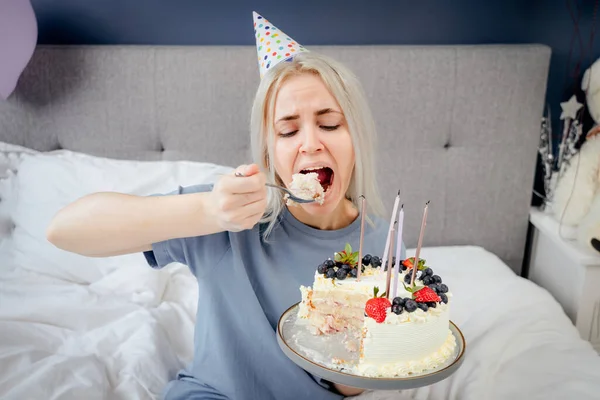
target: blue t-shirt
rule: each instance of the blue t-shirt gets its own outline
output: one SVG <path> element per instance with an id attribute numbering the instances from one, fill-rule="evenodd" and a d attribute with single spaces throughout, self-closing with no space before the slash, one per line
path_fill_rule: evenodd
<path id="1" fill-rule="evenodd" d="M 311 286 L 317 266 L 349 243 L 358 250 L 360 231 L 360 217 L 340 230 L 319 230 L 301 223 L 285 208 L 279 217 L 277 225 L 265 241 L 262 234 L 265 226 L 260 224 L 249 230 L 170 240 L 153 244 L 153 251 L 144 253 L 150 265 L 159 268 L 173 262 L 187 264 L 197 279 L 199 287 L 197 318 L 194 338 L 195 354 L 191 365 L 179 373 L 176 380 L 170 382 L 165 390 L 165 399 L 230 399 L 234 400 L 337 399 L 341 397 L 330 390 L 327 383 L 303 370 L 287 358 L 279 347 L 276 338 L 276 327 L 281 314 L 291 306 L 301 300 L 300 285 Z M 363 253 L 382 255 L 387 235 L 387 223 L 375 218 L 375 229 L 365 222 Z M 182 194 L 212 190 L 211 185 L 199 185 L 180 189 L 170 194 Z"/>

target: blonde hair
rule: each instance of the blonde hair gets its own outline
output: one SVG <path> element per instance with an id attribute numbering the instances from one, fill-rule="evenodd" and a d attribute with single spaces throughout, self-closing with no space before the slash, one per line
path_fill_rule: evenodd
<path id="1" fill-rule="evenodd" d="M 325 56 L 311 52 L 297 54 L 292 60 L 280 62 L 262 78 L 254 100 L 251 116 L 251 144 L 253 158 L 266 175 L 269 182 L 283 185 L 281 178 L 277 175 L 273 163 L 274 121 L 274 112 L 276 95 L 288 78 L 307 73 L 318 75 L 340 106 L 347 122 L 355 154 L 355 163 L 353 173 L 345 196 L 360 210 L 360 196 L 364 195 L 367 200 L 367 215 L 383 215 L 383 205 L 377 187 L 374 153 L 376 146 L 376 130 L 371 112 L 358 79 L 351 71 L 341 64 Z M 260 222 L 268 224 L 264 236 L 269 235 L 277 222 L 277 218 L 285 206 L 280 192 L 270 188 L 268 195 L 267 209 Z"/>

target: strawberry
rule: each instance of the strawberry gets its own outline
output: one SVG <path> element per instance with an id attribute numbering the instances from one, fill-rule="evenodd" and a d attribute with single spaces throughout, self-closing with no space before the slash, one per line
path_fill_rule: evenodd
<path id="1" fill-rule="evenodd" d="M 370 299 L 366 302 L 365 308 L 365 312 L 367 316 L 372 318 L 378 323 L 382 323 L 386 318 L 386 313 L 387 309 L 391 307 L 391 303 L 385 296 L 385 291 L 379 298 L 377 295 L 379 290 L 377 286 L 374 289 L 374 297 Z"/>
<path id="2" fill-rule="evenodd" d="M 401 263 L 408 269 L 412 269 L 414 267 L 415 257 L 410 257 L 406 259 Z M 419 259 L 418 268 L 419 271 L 423 270 L 427 267 L 425 265 L 426 261 L 423 259 Z"/>
<path id="3" fill-rule="evenodd" d="M 423 288 L 413 293 L 414 300 L 417 302 L 421 303 L 436 302 L 440 302 L 441 298 L 430 288 L 426 286 L 426 287 Z"/>

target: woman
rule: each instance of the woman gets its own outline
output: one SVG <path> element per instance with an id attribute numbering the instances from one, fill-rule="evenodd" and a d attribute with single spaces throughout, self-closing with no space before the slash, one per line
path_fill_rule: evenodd
<path id="1" fill-rule="evenodd" d="M 364 253 L 382 254 L 387 234 L 387 224 L 377 217 L 381 209 L 375 182 L 372 119 L 356 78 L 343 66 L 325 57 L 304 51 L 293 58 L 277 64 L 262 78 L 253 106 L 251 124 L 254 164 L 239 166 L 234 174 L 223 176 L 213 185 L 182 188 L 166 195 L 143 197 L 114 193 L 96 193 L 80 199 L 59 212 L 48 228 L 48 239 L 60 248 L 88 256 L 110 256 L 143 251 L 150 265 L 160 268 L 174 261 L 187 264 L 198 279 L 199 293 L 194 360 L 165 390 L 166 399 L 214 398 L 219 399 L 331 399 L 358 394 L 361 390 L 328 383 L 305 372 L 286 358 L 277 345 L 275 331 L 279 317 L 286 309 L 300 300 L 299 285 L 311 286 L 316 266 L 349 243 L 358 248 L 360 231 L 359 196 L 364 194 L 368 201 L 372 224 L 365 224 Z M 293 174 L 318 168 L 322 185 L 326 188 L 324 204 L 315 203 L 286 207 L 281 191 L 265 188 L 265 181 L 288 186 Z"/>

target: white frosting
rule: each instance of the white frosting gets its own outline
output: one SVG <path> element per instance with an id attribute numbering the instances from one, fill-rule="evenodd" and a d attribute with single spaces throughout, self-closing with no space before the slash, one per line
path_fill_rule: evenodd
<path id="1" fill-rule="evenodd" d="M 355 368 L 358 373 L 364 376 L 375 377 L 392 377 L 396 376 L 401 377 L 423 372 L 430 371 L 441 366 L 450 359 L 455 352 L 456 348 L 456 339 L 450 330 L 447 327 L 445 331 L 445 339 L 442 345 L 434 351 L 428 354 L 423 357 L 410 360 L 391 362 L 361 361 Z"/>
<path id="2" fill-rule="evenodd" d="M 381 296 L 386 289 L 387 277 L 387 271 L 383 271 L 383 268 L 376 268 L 366 267 L 365 272 L 360 275 L 360 280 L 350 277 L 343 280 L 327 278 L 316 270 L 314 280 L 313 289 L 315 292 L 320 291 L 338 290 L 343 291 L 348 291 L 354 293 L 361 293 L 372 297 L 374 287 L 378 287 L 379 291 L 378 295 Z M 396 296 L 401 297 L 411 297 L 411 294 L 407 292 L 402 284 L 404 274 L 398 274 L 398 284 Z M 390 283 L 390 301 L 393 297 L 394 277 L 392 272 Z"/>
<path id="3" fill-rule="evenodd" d="M 411 313 L 404 311 L 399 315 L 393 314 L 389 308 L 385 322 L 378 323 L 371 318 L 366 317 L 364 321 L 363 336 L 363 349 L 358 368 L 361 373 L 370 376 L 389 376 L 397 373 L 401 375 L 415 373 L 434 368 L 446 361 L 452 355 L 456 345 L 454 337 L 451 333 L 449 338 L 449 305 L 441 303 L 434 308 L 429 308 L 427 312 L 418 309 Z"/>

